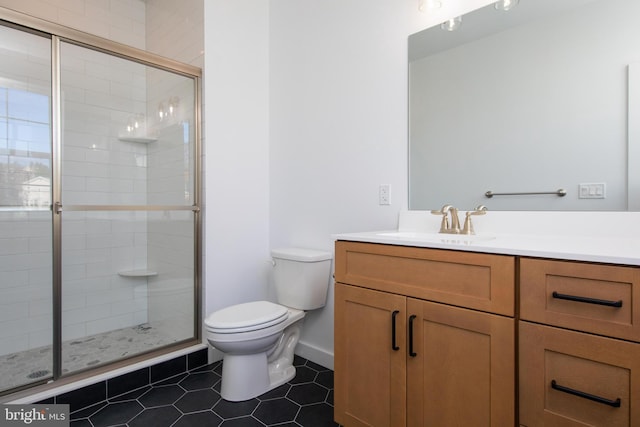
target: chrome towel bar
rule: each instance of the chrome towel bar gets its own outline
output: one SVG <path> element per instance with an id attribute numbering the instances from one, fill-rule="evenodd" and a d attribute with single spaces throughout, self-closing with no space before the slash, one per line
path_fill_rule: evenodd
<path id="1" fill-rule="evenodd" d="M 490 190 L 485 193 L 486 198 L 491 198 L 494 196 L 502 196 L 525 195 L 556 195 L 559 197 L 564 197 L 567 193 L 567 191 L 563 189 L 558 189 L 557 191 L 543 192 L 521 192 L 499 193 L 495 193 Z"/>

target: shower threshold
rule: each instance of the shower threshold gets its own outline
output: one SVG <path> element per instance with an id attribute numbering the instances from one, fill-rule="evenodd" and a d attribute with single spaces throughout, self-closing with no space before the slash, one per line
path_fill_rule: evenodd
<path id="1" fill-rule="evenodd" d="M 106 332 L 66 341 L 62 345 L 62 370 L 63 374 L 82 370 L 118 360 L 176 342 L 184 338 L 178 338 L 173 334 L 168 333 L 166 329 L 157 324 L 144 323 L 139 325 Z M 52 364 L 52 347 L 50 345 L 0 356 L 0 390 L 5 390 L 34 382 L 51 376 Z"/>

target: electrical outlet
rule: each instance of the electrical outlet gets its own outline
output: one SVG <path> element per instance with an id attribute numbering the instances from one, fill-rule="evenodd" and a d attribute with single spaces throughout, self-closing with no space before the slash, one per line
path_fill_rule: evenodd
<path id="1" fill-rule="evenodd" d="M 606 183 L 580 183 L 579 188 L 578 197 L 581 199 L 602 199 L 606 198 Z"/>
<path id="2" fill-rule="evenodd" d="M 381 184 L 379 187 L 379 205 L 390 205 L 390 185 L 388 184 Z"/>

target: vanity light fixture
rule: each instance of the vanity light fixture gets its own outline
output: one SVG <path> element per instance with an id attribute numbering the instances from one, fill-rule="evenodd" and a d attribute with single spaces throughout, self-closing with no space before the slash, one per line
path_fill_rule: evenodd
<path id="1" fill-rule="evenodd" d="M 143 113 L 139 113 L 133 115 L 128 119 L 126 129 L 127 134 L 133 134 L 139 131 L 145 124 L 145 116 Z"/>
<path id="2" fill-rule="evenodd" d="M 180 101 L 180 97 L 174 96 L 167 99 L 169 100 L 161 101 L 158 105 L 158 117 L 160 121 L 162 121 L 174 117 L 177 113 Z"/>
<path id="3" fill-rule="evenodd" d="M 446 21 L 441 24 L 441 28 L 446 31 L 454 31 L 460 28 L 462 21 L 462 16 L 457 16 L 457 17 L 450 19 Z"/>
<path id="4" fill-rule="evenodd" d="M 443 3 L 439 0 L 418 0 L 418 8 L 420 12 L 427 12 L 428 10 L 437 9 L 441 8 L 442 4 Z"/>
<path id="5" fill-rule="evenodd" d="M 180 100 L 178 96 L 174 96 L 169 99 L 168 104 L 168 110 L 169 116 L 173 116 L 177 111 L 177 109 L 179 105 Z"/>
<path id="6" fill-rule="evenodd" d="M 505 12 L 510 10 L 517 6 L 519 2 L 519 0 L 498 0 L 494 5 L 495 9 L 501 11 L 505 11 Z"/>

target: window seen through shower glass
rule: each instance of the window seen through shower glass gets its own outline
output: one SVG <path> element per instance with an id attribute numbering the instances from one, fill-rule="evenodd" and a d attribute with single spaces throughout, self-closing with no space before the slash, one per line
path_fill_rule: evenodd
<path id="1" fill-rule="evenodd" d="M 15 206 L 38 207 L 48 209 L 50 204 L 51 152 L 49 109 L 50 101 L 49 95 L 33 92 L 26 88 L 0 87 L 0 152 L 2 156 L 1 168 L 2 166 L 0 202 L 3 206 Z"/>
<path id="2" fill-rule="evenodd" d="M 194 307 L 195 295 L 194 214 L 190 208 L 194 203 L 194 168 L 195 142 L 194 79 L 69 43 L 61 43 L 62 148 L 62 374 L 85 369 L 195 337 Z"/>
<path id="3" fill-rule="evenodd" d="M 52 214 L 50 209 L 51 197 L 51 129 L 50 117 L 51 87 L 51 38 L 0 25 L 0 391 L 52 378 L 52 322 Z"/>

